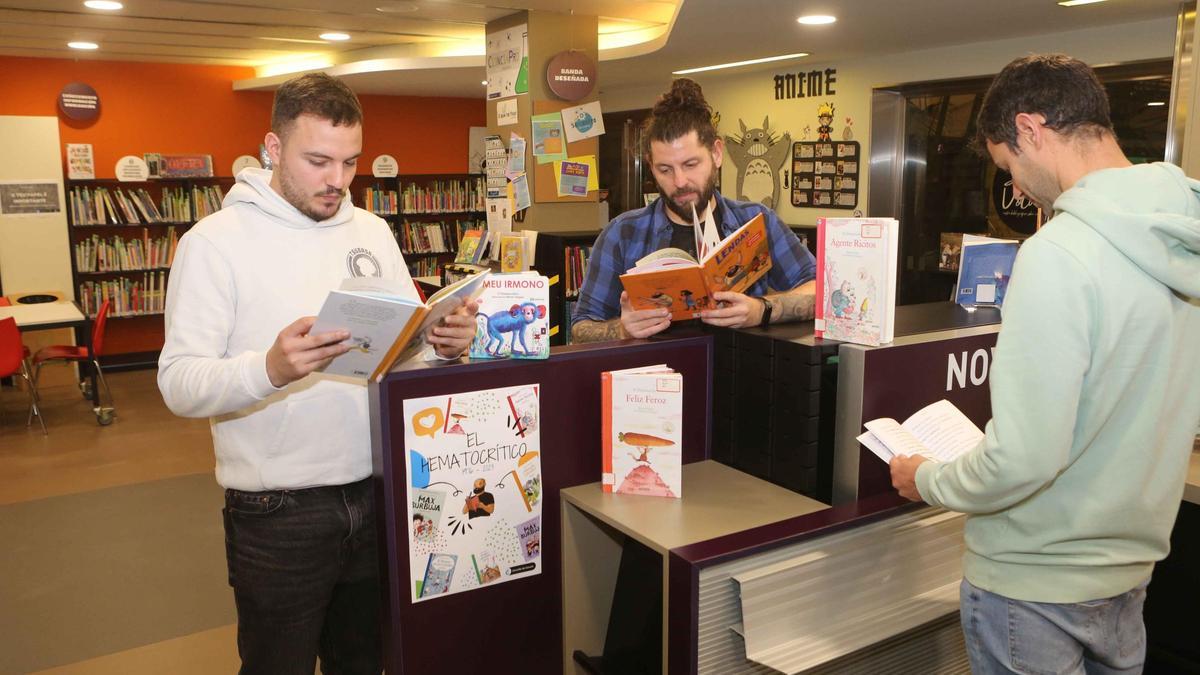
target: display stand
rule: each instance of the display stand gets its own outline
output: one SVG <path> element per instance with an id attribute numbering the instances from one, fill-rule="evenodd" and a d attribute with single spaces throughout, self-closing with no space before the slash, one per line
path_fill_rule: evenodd
<path id="1" fill-rule="evenodd" d="M 385 577 L 384 625 L 385 667 L 391 675 L 437 672 L 493 672 L 516 667 L 523 675 L 560 674 L 562 662 L 560 489 L 595 481 L 601 476 L 600 372 L 663 363 L 684 375 L 683 463 L 703 461 L 709 454 L 708 426 L 712 349 L 708 336 L 673 340 L 627 342 L 554 348 L 548 360 L 479 362 L 445 365 L 413 362 L 369 387 L 380 551 Z M 404 399 L 469 392 L 517 384 L 534 382 L 539 388 L 543 484 L 542 573 L 536 576 L 416 603 L 411 602 L 407 510 L 409 490 L 406 480 L 403 403 Z M 447 630 L 445 617 L 463 617 L 464 630 Z"/>

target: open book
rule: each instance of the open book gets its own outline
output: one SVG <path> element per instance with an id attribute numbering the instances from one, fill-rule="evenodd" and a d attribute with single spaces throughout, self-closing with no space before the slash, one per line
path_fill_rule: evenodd
<path id="1" fill-rule="evenodd" d="M 879 418 L 865 423 L 866 432 L 856 438 L 866 447 L 886 462 L 898 455 L 908 456 L 919 454 L 936 461 L 950 461 L 975 448 L 985 435 L 971 420 L 949 401 L 942 399 L 921 409 L 901 423 L 889 418 Z"/>
<path id="2" fill-rule="evenodd" d="M 765 222 L 762 214 L 758 214 L 737 230 L 711 248 L 699 261 L 680 249 L 668 248 L 656 251 L 640 260 L 620 278 L 635 310 L 669 308 L 673 320 L 685 320 L 698 317 L 701 310 L 716 308 L 711 294 L 721 291 L 742 292 L 756 282 L 771 268 L 772 264 Z"/>
<path id="3" fill-rule="evenodd" d="M 403 282 L 375 277 L 358 277 L 345 280 L 338 289 L 329 293 L 310 332 L 314 334 L 341 329 L 350 331 L 351 350 L 337 357 L 323 369 L 325 373 L 379 381 L 394 364 L 412 357 L 425 346 L 424 335 L 432 325 L 479 295 L 488 274 L 487 270 L 471 275 L 441 289 L 424 303 L 403 294 L 408 290 L 399 287 Z"/>

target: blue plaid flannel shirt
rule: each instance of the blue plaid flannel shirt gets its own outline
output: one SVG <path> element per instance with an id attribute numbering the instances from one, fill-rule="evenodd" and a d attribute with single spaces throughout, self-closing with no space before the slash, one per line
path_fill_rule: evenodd
<path id="1" fill-rule="evenodd" d="M 620 296 L 623 289 L 619 276 L 634 266 L 637 260 L 652 252 L 668 246 L 672 236 L 672 227 L 661 198 L 648 206 L 621 214 L 603 229 L 594 244 L 571 324 L 583 320 L 604 321 L 620 316 Z M 764 214 L 773 265 L 765 277 L 746 290 L 747 295 L 759 297 L 767 293 L 768 287 L 780 291 L 789 290 L 815 278 L 815 261 L 812 255 L 791 230 L 783 225 L 775 213 L 761 204 L 730 200 L 717 193 L 717 203 L 722 215 L 721 238 L 725 237 L 759 213 Z"/>

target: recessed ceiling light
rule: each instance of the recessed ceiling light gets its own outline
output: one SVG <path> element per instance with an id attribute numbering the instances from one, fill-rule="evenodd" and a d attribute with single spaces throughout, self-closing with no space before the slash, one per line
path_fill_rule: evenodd
<path id="1" fill-rule="evenodd" d="M 1107 0 L 1062 0 L 1057 3 L 1061 6 L 1070 7 L 1097 3 L 1106 1 Z"/>
<path id="2" fill-rule="evenodd" d="M 1164 106 L 1167 104 L 1163 101 L 1153 101 L 1147 103 L 1147 106 L 1156 107 L 1160 106 Z"/>
<path id="3" fill-rule="evenodd" d="M 115 0 L 85 0 L 84 5 L 89 8 L 98 10 L 113 11 L 123 9 L 123 4 Z"/>
<path id="4" fill-rule="evenodd" d="M 412 3 L 388 3 L 390 4 L 378 6 L 375 8 L 377 12 L 384 13 L 407 13 L 416 12 L 419 8 L 416 4 Z"/>
<path id="5" fill-rule="evenodd" d="M 808 53 L 795 53 L 791 54 L 727 63 L 688 69 L 673 72 L 672 74 L 681 75 L 714 70 L 784 60 L 794 59 L 808 56 Z"/>
<path id="6" fill-rule="evenodd" d="M 480 84 L 486 86 L 488 84 L 488 80 L 482 80 Z"/>
<path id="7" fill-rule="evenodd" d="M 802 16 L 797 19 L 798 23 L 806 25 L 824 25 L 833 23 L 837 21 L 836 17 L 828 15 L 810 15 L 806 16 Z"/>
<path id="8" fill-rule="evenodd" d="M 350 35 L 343 33 L 329 32 L 327 33 L 322 33 L 319 37 L 324 40 L 331 41 L 345 41 L 350 39 Z"/>
<path id="9" fill-rule="evenodd" d="M 69 48 L 81 50 L 93 50 L 98 49 L 98 44 L 92 42 L 76 41 L 67 43 Z"/>

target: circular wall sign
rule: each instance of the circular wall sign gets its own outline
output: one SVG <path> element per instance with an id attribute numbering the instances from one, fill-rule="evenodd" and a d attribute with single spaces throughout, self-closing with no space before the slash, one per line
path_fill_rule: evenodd
<path id="1" fill-rule="evenodd" d="M 589 95 L 595 86 L 597 73 L 595 63 L 582 51 L 563 51 L 551 58 L 547 67 L 546 76 L 547 85 L 556 96 L 569 101 L 579 100 Z"/>
<path id="2" fill-rule="evenodd" d="M 58 108 L 63 115 L 71 119 L 79 121 L 91 121 L 98 118 L 100 111 L 100 103 L 98 95 L 94 89 L 85 83 L 74 82 L 64 86 L 58 97 Z"/>
<path id="3" fill-rule="evenodd" d="M 398 174 L 398 163 L 394 157 L 390 155 L 384 154 L 375 158 L 372 165 L 373 177 L 396 177 Z"/>
<path id="4" fill-rule="evenodd" d="M 237 176 L 244 168 L 250 168 L 261 169 L 262 165 L 257 157 L 249 155 L 239 155 L 234 161 L 232 165 L 232 175 Z"/>
<path id="5" fill-rule="evenodd" d="M 148 180 L 149 174 L 148 166 L 143 158 L 132 155 L 128 155 L 119 159 L 115 166 L 115 174 L 119 181 L 126 182 L 143 182 Z"/>

